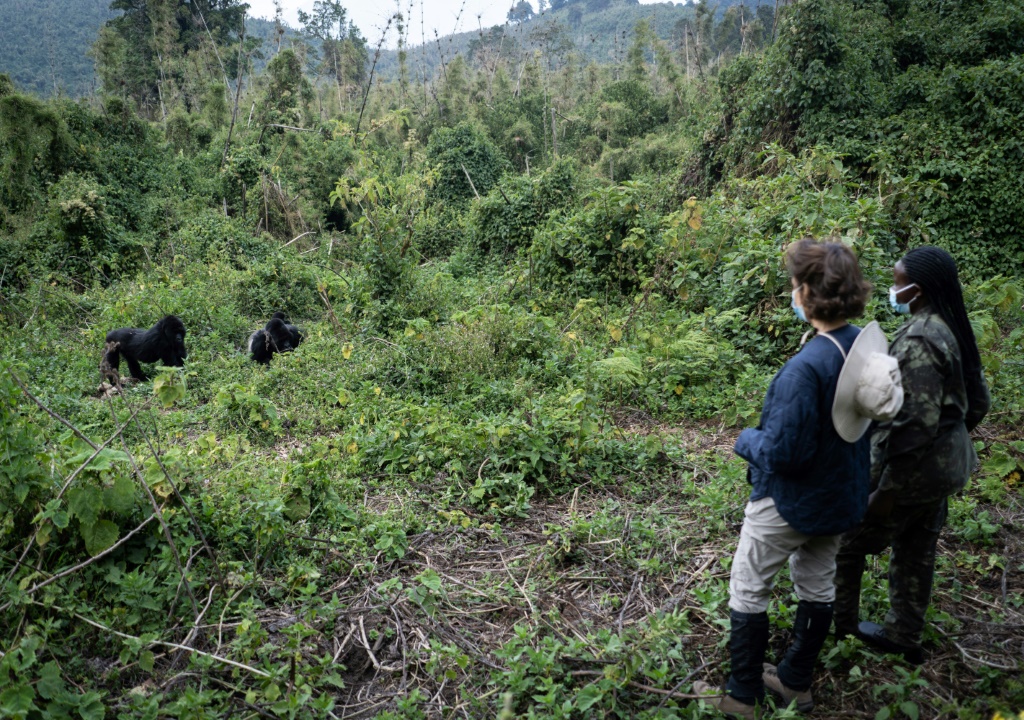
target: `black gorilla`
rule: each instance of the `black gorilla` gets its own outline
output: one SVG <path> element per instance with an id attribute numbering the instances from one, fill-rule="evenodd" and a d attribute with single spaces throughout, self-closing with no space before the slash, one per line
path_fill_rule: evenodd
<path id="1" fill-rule="evenodd" d="M 256 330 L 250 337 L 248 346 L 252 359 L 262 364 L 268 364 L 275 352 L 287 352 L 293 350 L 302 340 L 301 332 L 293 325 L 288 324 L 286 315 L 277 311 L 263 329 Z"/>
<path id="2" fill-rule="evenodd" d="M 276 318 L 281 320 L 285 323 L 287 328 L 291 335 L 292 341 L 292 347 L 295 348 L 301 343 L 304 338 L 302 334 L 296 326 L 291 324 L 285 313 L 278 311 L 273 314 L 272 319 Z"/>
<path id="3" fill-rule="evenodd" d="M 126 360 L 132 377 L 142 381 L 148 378 L 140 366 L 140 362 L 152 363 L 159 362 L 166 366 L 181 367 L 188 356 L 184 341 L 186 330 L 183 323 L 178 317 L 169 315 L 161 319 L 149 330 L 133 328 L 122 328 L 110 331 L 106 334 L 107 349 L 105 353 L 105 361 L 107 366 L 115 371 L 119 370 L 121 355 Z"/>

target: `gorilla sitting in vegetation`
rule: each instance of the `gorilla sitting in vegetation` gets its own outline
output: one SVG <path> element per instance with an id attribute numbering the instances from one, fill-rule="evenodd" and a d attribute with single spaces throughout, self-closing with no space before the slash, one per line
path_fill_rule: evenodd
<path id="1" fill-rule="evenodd" d="M 106 334 L 107 347 L 103 366 L 114 371 L 119 370 L 121 355 L 126 360 L 132 377 L 138 380 L 148 379 L 139 362 L 152 363 L 159 362 L 168 367 L 182 367 L 187 356 L 187 352 L 184 341 L 186 330 L 182 321 L 177 316 L 167 315 L 148 330 L 135 328 L 123 328 L 112 330 Z"/>
<path id="2" fill-rule="evenodd" d="M 293 349 L 297 347 L 304 339 L 301 332 L 295 325 L 291 324 L 285 313 L 278 311 L 273 314 L 272 319 L 275 318 L 282 320 L 285 324 L 291 335 Z"/>
<path id="3" fill-rule="evenodd" d="M 268 364 L 275 353 L 292 351 L 301 343 L 303 336 L 296 326 L 289 324 L 287 316 L 281 312 L 275 312 L 270 321 L 268 321 L 263 329 L 256 330 L 250 337 L 248 346 L 252 359 L 262 364 Z"/>

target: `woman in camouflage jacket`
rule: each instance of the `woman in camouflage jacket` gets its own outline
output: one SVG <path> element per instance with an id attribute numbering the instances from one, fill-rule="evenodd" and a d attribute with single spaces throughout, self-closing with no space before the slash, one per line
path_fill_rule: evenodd
<path id="1" fill-rule="evenodd" d="M 864 523 L 845 535 L 837 558 L 836 595 L 834 614 L 837 638 L 851 633 L 889 652 L 899 653 L 912 662 L 922 662 L 921 636 L 931 592 L 938 537 L 946 518 L 948 497 L 963 489 L 978 461 L 969 434 L 988 412 L 990 401 L 982 370 L 978 348 L 967 316 L 954 258 L 938 247 L 921 247 L 910 251 L 895 266 L 890 301 L 895 311 L 910 314 L 910 319 L 896 331 L 889 353 L 898 359 L 905 396 L 904 406 L 893 421 L 876 426 L 871 439 L 872 490 Z M 858 621 L 860 588 L 866 555 L 879 553 L 892 546 L 888 577 L 890 606 L 883 625 Z"/>

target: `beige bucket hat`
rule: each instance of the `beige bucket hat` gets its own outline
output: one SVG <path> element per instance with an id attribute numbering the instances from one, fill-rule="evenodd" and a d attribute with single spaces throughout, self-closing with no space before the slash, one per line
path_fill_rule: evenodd
<path id="1" fill-rule="evenodd" d="M 845 359 L 838 381 L 832 411 L 832 418 L 836 431 L 845 441 L 853 443 L 861 438 L 873 420 L 886 421 L 894 419 L 903 405 L 904 396 L 898 363 L 896 359 L 888 355 L 888 343 L 885 335 L 876 321 L 872 321 L 861 330 Z"/>

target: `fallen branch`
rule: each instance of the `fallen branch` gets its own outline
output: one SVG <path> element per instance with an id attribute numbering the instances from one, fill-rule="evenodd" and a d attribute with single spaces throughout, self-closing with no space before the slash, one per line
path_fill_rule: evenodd
<path id="1" fill-rule="evenodd" d="M 126 542 L 132 537 L 146 526 L 156 517 L 156 512 L 147 518 L 138 526 L 110 547 L 95 556 L 53 576 L 42 582 L 37 584 L 25 591 L 26 595 L 30 595 L 60 579 L 76 572 L 96 562 L 111 553 Z M 13 600 L 0 607 L 0 612 L 3 612 L 13 605 Z"/>
<path id="2" fill-rule="evenodd" d="M 180 644 L 157 640 L 153 640 L 145 643 L 144 647 L 150 647 L 156 645 L 187 652 L 210 658 L 218 662 L 244 670 L 263 678 L 271 678 L 271 675 L 255 668 L 226 658 L 199 650 L 195 648 Z M 140 638 L 114 630 L 77 613 L 71 612 L 64 608 L 54 605 L 47 605 L 46 607 L 64 612 L 96 628 L 109 633 L 118 637 L 139 642 L 144 642 Z"/>
<path id="3" fill-rule="evenodd" d="M 289 246 L 298 240 L 309 235 L 316 234 L 317 231 L 307 231 L 297 236 L 281 247 L 283 248 Z"/>
<path id="4" fill-rule="evenodd" d="M 684 694 L 669 690 L 654 687 L 633 681 L 625 681 L 626 685 L 642 691 L 665 696 L 665 698 L 690 700 L 703 698 L 708 696 L 692 694 Z M 580 670 L 570 672 L 570 676 L 578 677 L 605 677 L 604 671 Z"/>

